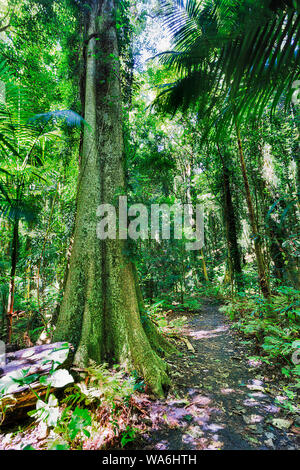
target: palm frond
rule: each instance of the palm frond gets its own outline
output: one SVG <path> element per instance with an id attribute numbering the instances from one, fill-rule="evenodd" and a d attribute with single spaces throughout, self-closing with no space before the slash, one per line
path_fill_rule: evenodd
<path id="1" fill-rule="evenodd" d="M 174 49 L 160 55 L 160 61 L 178 74 L 181 85 L 170 86 L 169 91 L 165 90 L 160 97 L 170 106 L 169 111 L 186 108 L 189 98 L 191 106 L 196 94 L 184 91 L 184 85 L 196 90 L 198 84 L 192 84 L 193 79 L 198 81 L 199 98 L 203 85 L 197 72 L 205 70 L 210 74 L 211 96 L 221 96 L 229 102 L 237 120 L 241 119 L 246 115 L 261 116 L 267 103 L 271 100 L 273 109 L 283 95 L 286 105 L 290 103 L 292 95 L 291 89 L 299 74 L 300 60 L 299 48 L 300 30 L 299 0 L 241 0 L 237 1 L 229 0 L 162 0 L 162 15 L 173 37 Z M 174 94 L 173 99 L 166 100 L 166 93 Z M 181 87 L 182 96 L 178 91 Z"/>
<path id="2" fill-rule="evenodd" d="M 71 127 L 80 128 L 83 124 L 87 124 L 85 120 L 77 113 L 71 110 L 58 110 L 36 115 L 29 119 L 29 124 L 38 124 L 51 123 L 56 124 L 60 121 L 65 123 Z"/>
<path id="3" fill-rule="evenodd" d="M 36 220 L 39 212 L 40 208 L 37 204 L 30 200 L 22 200 L 14 199 L 9 202 L 4 198 L 0 196 L 0 216 L 9 218 L 11 220 L 24 220 L 27 222 L 32 222 Z"/>

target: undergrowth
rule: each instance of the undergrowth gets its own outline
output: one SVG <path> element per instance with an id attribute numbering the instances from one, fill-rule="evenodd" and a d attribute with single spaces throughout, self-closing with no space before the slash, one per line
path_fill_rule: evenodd
<path id="1" fill-rule="evenodd" d="M 56 384 L 55 391 L 50 393 L 50 384 L 45 397 L 37 396 L 36 408 L 28 413 L 32 420 L 27 428 L 21 427 L 18 432 L 27 443 L 23 445 L 24 450 L 44 449 L 51 450 L 94 450 L 114 448 L 123 448 L 127 446 L 143 433 L 146 426 L 142 418 L 144 413 L 142 404 L 146 385 L 135 369 L 130 373 L 117 364 L 111 367 L 106 364 L 97 365 L 92 362 L 86 369 L 73 369 L 72 375 L 76 378 L 76 384 L 69 372 L 60 370 L 60 374 L 65 374 L 60 385 Z M 147 305 L 147 313 L 162 335 L 169 339 L 179 334 L 187 319 L 181 316 L 171 319 L 168 314 L 172 311 L 161 301 L 151 305 Z M 30 443 L 30 436 L 39 435 L 43 435 L 38 446 Z M 35 377 L 33 379 L 44 383 L 45 377 Z M 14 445 L 13 436 L 10 444 Z"/>
<path id="2" fill-rule="evenodd" d="M 267 364 L 275 367 L 280 371 L 285 382 L 284 390 L 287 398 L 283 405 L 291 411 L 296 411 L 297 407 L 297 398 L 300 387 L 300 310 L 299 291 L 289 287 L 282 286 L 278 288 L 271 298 L 269 302 L 257 295 L 253 294 L 239 293 L 233 297 L 225 299 L 227 304 L 220 308 L 233 322 L 233 328 L 240 332 L 247 338 L 253 342 L 256 348 L 257 354 L 253 359 L 257 359 Z"/>
<path id="3" fill-rule="evenodd" d="M 52 393 L 50 381 L 46 396 L 42 398 L 37 395 L 36 409 L 28 412 L 32 420 L 30 424 L 19 428 L 17 433 L 10 433 L 11 440 L 10 444 L 14 445 L 14 438 L 18 435 L 25 441 L 30 443 L 23 445 L 23 450 L 45 449 L 50 450 L 90 450 L 115 448 L 122 448 L 135 440 L 138 434 L 142 432 L 143 426 L 139 418 L 143 413 L 137 397 L 137 392 L 144 392 L 144 383 L 135 370 L 130 376 L 119 364 L 109 368 L 107 364 L 97 365 L 91 362 L 89 367 L 75 371 L 80 377 L 75 384 L 71 375 L 66 371 L 60 370 L 60 377 L 61 383 L 56 383 L 55 392 Z M 36 441 L 36 437 L 40 441 L 37 447 L 30 440 Z M 40 376 L 40 382 L 45 381 L 45 376 Z M 63 392 L 57 390 L 64 387 Z"/>

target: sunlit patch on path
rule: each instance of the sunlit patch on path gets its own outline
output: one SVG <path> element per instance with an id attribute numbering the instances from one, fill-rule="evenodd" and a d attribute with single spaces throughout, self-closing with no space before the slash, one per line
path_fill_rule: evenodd
<path id="1" fill-rule="evenodd" d="M 206 330 L 190 331 L 190 336 L 195 339 L 197 340 L 208 339 L 213 338 L 218 336 L 222 333 L 226 332 L 228 329 L 229 328 L 225 326 L 221 326 L 217 328 L 212 330 Z"/>
<path id="2" fill-rule="evenodd" d="M 300 447 L 296 435 L 287 429 L 283 430 L 273 425 L 277 418 L 282 418 L 282 412 L 267 391 L 264 377 L 260 375 L 260 362 L 252 363 L 246 358 L 247 348 L 232 331 L 217 306 L 207 300 L 202 311 L 190 317 L 189 327 L 186 333 L 195 350 L 194 354 L 182 348 L 182 357 L 173 358 L 170 364 L 172 376 L 175 386 L 166 400 L 147 401 L 146 406 L 149 428 L 146 434 L 143 448 L 162 450 L 187 450 L 266 449 L 295 449 Z"/>

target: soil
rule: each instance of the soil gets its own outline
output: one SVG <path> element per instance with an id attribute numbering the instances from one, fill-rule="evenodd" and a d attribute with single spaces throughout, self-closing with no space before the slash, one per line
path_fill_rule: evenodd
<path id="1" fill-rule="evenodd" d="M 300 428 L 299 418 L 286 412 L 275 400 L 276 384 L 273 377 L 267 375 L 263 363 L 251 360 L 251 346 L 230 328 L 230 324 L 215 302 L 206 299 L 200 312 L 190 315 L 186 334 L 195 351 L 188 351 L 183 345 L 180 357 L 173 357 L 170 363 L 171 375 L 175 388 L 166 400 L 148 401 L 148 418 L 150 427 L 140 448 L 162 450 L 192 450 L 196 449 L 237 450 L 274 450 L 285 449 L 294 450 L 300 448 L 299 434 Z"/>

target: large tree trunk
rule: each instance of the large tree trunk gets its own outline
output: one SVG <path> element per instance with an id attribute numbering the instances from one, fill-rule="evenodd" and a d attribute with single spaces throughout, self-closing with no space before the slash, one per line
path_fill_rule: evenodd
<path id="1" fill-rule="evenodd" d="M 123 153 L 122 109 L 119 70 L 119 56 L 115 20 L 115 0 L 91 0 L 89 13 L 85 16 L 86 40 L 85 119 L 93 130 L 84 129 L 82 157 L 79 179 L 75 230 L 69 271 L 64 295 L 54 337 L 55 342 L 61 340 L 71 342 L 75 349 L 74 363 L 85 366 L 91 358 L 98 363 L 118 361 L 124 364 L 129 368 L 138 370 L 155 394 L 162 395 L 169 382 L 166 372 L 166 364 L 158 356 L 151 346 L 141 321 L 134 274 L 132 264 L 124 255 L 124 242 L 120 240 L 99 240 L 96 233 L 97 219 L 96 214 L 99 204 L 115 204 L 117 197 L 125 188 Z"/>

